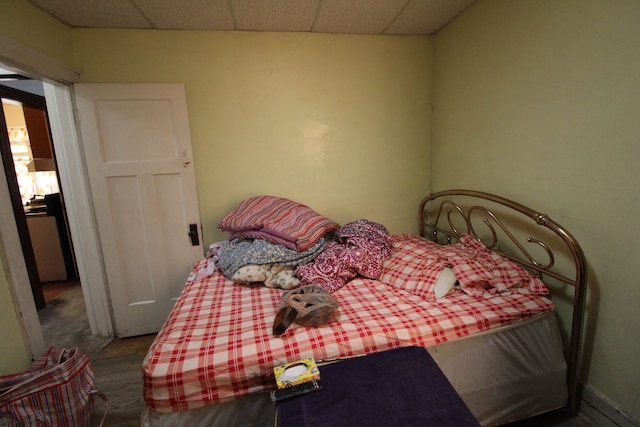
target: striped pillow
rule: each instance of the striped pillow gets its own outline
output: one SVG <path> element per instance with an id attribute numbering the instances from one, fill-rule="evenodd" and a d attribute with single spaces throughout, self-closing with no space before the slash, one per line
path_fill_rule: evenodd
<path id="1" fill-rule="evenodd" d="M 328 232 L 336 231 L 339 227 L 337 223 L 319 214 L 307 206 L 287 199 L 273 196 L 256 196 L 243 201 L 232 211 L 221 220 L 218 226 L 221 230 L 232 233 L 228 239 L 243 238 L 258 238 L 296 250 L 301 251 L 307 250 Z"/>

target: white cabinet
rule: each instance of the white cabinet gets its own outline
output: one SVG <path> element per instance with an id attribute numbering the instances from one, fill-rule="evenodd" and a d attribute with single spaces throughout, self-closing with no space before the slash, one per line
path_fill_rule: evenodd
<path id="1" fill-rule="evenodd" d="M 58 281 L 67 279 L 67 274 L 55 217 L 42 215 L 27 215 L 27 224 L 36 262 L 38 274 L 41 282 Z"/>

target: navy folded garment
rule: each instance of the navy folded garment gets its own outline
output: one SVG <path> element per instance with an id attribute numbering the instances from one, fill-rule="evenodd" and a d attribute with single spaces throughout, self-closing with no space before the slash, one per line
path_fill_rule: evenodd
<path id="1" fill-rule="evenodd" d="M 480 426 L 472 414 L 426 350 L 420 347 L 403 347 L 320 366 L 321 389 L 310 393 L 280 401 L 277 405 L 277 427 L 324 426 L 338 427 L 373 426 L 426 427 L 430 426 L 445 427 Z"/>

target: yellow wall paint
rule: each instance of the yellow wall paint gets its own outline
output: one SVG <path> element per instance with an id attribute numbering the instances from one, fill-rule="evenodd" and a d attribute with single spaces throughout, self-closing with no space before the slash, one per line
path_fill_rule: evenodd
<path id="1" fill-rule="evenodd" d="M 71 66 L 75 66 L 75 59 L 72 34 L 71 28 L 62 23 L 26 0 L 0 0 L 0 35 L 13 39 L 22 44 L 39 51 Z"/>
<path id="2" fill-rule="evenodd" d="M 436 36 L 434 41 L 433 188 L 437 190 L 454 187 L 467 187 L 501 194 L 542 210 L 569 228 L 582 245 L 589 263 L 589 285 L 583 363 L 580 379 L 607 397 L 636 418 L 640 418 L 640 401 L 637 396 L 640 374 L 637 364 L 640 353 L 639 315 L 640 295 L 636 271 L 640 230 L 635 226 L 640 208 L 640 119 L 640 24 L 640 2 L 624 0 L 596 1 L 568 0 L 480 0 Z M 568 307 L 559 303 L 562 318 L 568 319 Z"/>
<path id="3" fill-rule="evenodd" d="M 419 201 L 429 189 L 432 41 L 430 37 L 393 37 L 282 33 L 87 30 L 76 30 L 77 55 L 87 83 L 181 82 L 185 84 L 205 245 L 226 238 L 217 228 L 218 221 L 242 199 L 259 194 L 271 194 L 289 198 L 306 204 L 341 223 L 365 217 L 382 223 L 392 232 L 417 232 L 416 212 Z"/>

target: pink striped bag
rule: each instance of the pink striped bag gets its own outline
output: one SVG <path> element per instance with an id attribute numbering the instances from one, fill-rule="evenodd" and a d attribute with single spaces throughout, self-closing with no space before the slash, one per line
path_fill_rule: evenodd
<path id="1" fill-rule="evenodd" d="M 103 394 L 94 389 L 94 371 L 88 357 L 76 348 L 65 348 L 51 347 L 27 371 L 18 374 L 0 377 L 0 426 L 24 426 L 71 427 L 92 426 L 95 413 L 94 398 L 97 394 L 104 402 L 104 413 L 99 425 L 104 424 L 109 402 Z"/>

